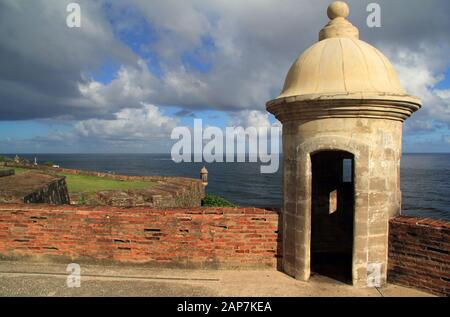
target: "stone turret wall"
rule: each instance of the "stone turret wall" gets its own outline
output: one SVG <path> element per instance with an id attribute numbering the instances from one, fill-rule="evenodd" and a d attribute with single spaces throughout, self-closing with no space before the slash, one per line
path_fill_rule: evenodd
<path id="1" fill-rule="evenodd" d="M 326 119 L 294 122 L 285 122 L 283 128 L 284 180 L 284 219 L 285 223 L 284 266 L 287 273 L 298 278 L 306 280 L 310 274 L 310 262 L 311 230 L 312 221 L 311 216 L 312 182 L 311 155 L 323 151 L 343 151 L 354 155 L 354 170 L 355 194 L 353 252 L 353 284 L 364 287 L 367 285 L 368 265 L 381 265 L 382 282 L 386 282 L 387 266 L 388 220 L 399 214 L 401 201 L 400 184 L 400 169 L 402 121 L 361 118 L 328 118 Z"/>

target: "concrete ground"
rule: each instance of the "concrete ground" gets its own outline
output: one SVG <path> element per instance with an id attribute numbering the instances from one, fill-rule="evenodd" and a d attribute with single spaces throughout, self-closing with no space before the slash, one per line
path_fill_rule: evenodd
<path id="1" fill-rule="evenodd" d="M 394 285 L 389 285 L 379 289 L 358 289 L 353 287 L 319 275 L 312 276 L 309 282 L 298 281 L 280 272 L 274 271 L 252 271 L 208 270 L 150 269 L 141 267 L 115 266 L 81 265 L 81 288 L 68 288 L 66 284 L 68 273 L 66 264 L 0 261 L 0 296 L 150 296 L 200 297 L 205 296 L 258 297 L 286 296 L 293 297 L 328 296 L 336 297 L 343 296 L 373 297 L 387 296 L 432 296 L 424 292 Z"/>

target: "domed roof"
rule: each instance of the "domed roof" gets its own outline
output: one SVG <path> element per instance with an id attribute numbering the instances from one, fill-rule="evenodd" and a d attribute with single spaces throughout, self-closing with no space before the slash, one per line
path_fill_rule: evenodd
<path id="1" fill-rule="evenodd" d="M 320 32 L 319 41 L 303 53 L 294 63 L 289 71 L 282 91 L 279 97 L 268 103 L 268 105 L 296 101 L 316 100 L 321 99 L 329 100 L 338 99 L 364 99 L 393 100 L 413 103 L 420 107 L 420 100 L 407 94 L 401 85 L 395 70 L 387 58 L 376 48 L 363 41 L 359 40 L 359 31 L 346 19 L 349 14 L 349 9 L 346 3 L 339 1 L 335 1 L 328 7 L 328 15 L 331 20 Z"/>
<path id="2" fill-rule="evenodd" d="M 288 73 L 283 90 L 279 98 L 301 95 L 324 95 L 328 94 L 337 95 L 346 95 L 354 93 L 380 93 L 394 95 L 405 95 L 406 93 L 402 87 L 395 71 L 388 59 L 379 51 L 371 45 L 357 39 L 344 37 L 325 39 L 315 44 L 301 55 L 295 62 Z"/>

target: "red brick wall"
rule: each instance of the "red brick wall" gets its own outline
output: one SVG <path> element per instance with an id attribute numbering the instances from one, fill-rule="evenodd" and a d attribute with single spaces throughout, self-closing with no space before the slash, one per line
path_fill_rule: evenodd
<path id="1" fill-rule="evenodd" d="M 141 208 L 121 209 L 109 207 L 89 207 L 30 205 L 0 205 L 0 256 L 4 258 L 21 258 L 25 256 L 79 260 L 94 260 L 117 261 L 131 263 L 145 263 L 149 265 L 163 265 L 167 267 L 194 267 L 231 268 L 260 267 L 275 268 L 277 263 L 278 219 L 278 212 L 251 208 L 212 208 L 156 210 Z"/>
<path id="2" fill-rule="evenodd" d="M 442 296 L 450 296 L 450 222 L 440 221 L 427 218 L 421 218 L 401 216 L 390 220 L 389 248 L 389 260 L 388 281 L 398 284 L 417 288 Z"/>

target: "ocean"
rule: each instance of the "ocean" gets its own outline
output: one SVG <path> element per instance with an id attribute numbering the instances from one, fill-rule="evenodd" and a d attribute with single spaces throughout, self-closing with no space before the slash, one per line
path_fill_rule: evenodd
<path id="1" fill-rule="evenodd" d="M 280 157 L 280 168 L 276 174 L 260 174 L 260 163 L 213 163 L 209 164 L 197 163 L 174 163 L 169 154 L 21 154 L 20 156 L 33 160 L 36 156 L 39 163 L 50 161 L 63 167 L 68 168 L 99 171 L 128 175 L 146 175 L 179 176 L 199 178 L 199 171 L 205 165 L 209 172 L 209 184 L 207 188 L 208 193 L 219 195 L 241 206 L 272 207 L 280 208 L 282 204 L 282 161 Z M 402 214 L 407 215 L 415 215 L 450 220 L 450 154 L 404 154 L 402 159 L 401 166 Z M 5 156 L 14 157 L 14 153 Z"/>

